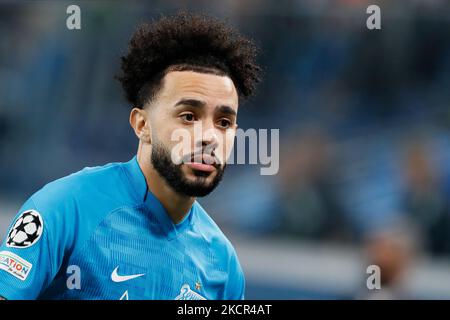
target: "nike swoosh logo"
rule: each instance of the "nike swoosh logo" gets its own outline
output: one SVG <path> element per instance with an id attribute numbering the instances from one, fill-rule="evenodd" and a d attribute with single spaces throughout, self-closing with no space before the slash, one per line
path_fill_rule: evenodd
<path id="1" fill-rule="evenodd" d="M 117 266 L 114 270 L 111 275 L 111 280 L 114 282 L 122 282 L 126 281 L 146 275 L 144 274 L 126 275 L 124 276 L 117 273 L 119 267 Z"/>

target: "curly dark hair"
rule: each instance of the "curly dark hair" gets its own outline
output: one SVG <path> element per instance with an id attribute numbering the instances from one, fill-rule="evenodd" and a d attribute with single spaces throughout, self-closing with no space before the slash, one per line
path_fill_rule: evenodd
<path id="1" fill-rule="evenodd" d="M 171 16 L 164 16 L 154 22 L 140 25 L 130 40 L 128 53 L 121 57 L 121 74 L 116 77 L 121 83 L 128 101 L 135 107 L 142 108 L 146 102 L 151 101 L 161 87 L 163 77 L 170 71 L 182 71 L 187 70 L 229 76 L 233 81 L 240 97 L 245 98 L 254 94 L 256 85 L 260 80 L 261 68 L 255 63 L 257 48 L 253 41 L 239 34 L 235 29 L 212 17 L 183 11 Z"/>

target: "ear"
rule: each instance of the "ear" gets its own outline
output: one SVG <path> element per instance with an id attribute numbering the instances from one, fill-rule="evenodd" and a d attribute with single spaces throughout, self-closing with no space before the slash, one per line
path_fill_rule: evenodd
<path id="1" fill-rule="evenodd" d="M 150 122 L 148 116 L 147 110 L 137 108 L 133 108 L 130 113 L 129 121 L 132 128 L 133 128 L 136 135 L 142 142 L 151 144 L 151 133 Z"/>

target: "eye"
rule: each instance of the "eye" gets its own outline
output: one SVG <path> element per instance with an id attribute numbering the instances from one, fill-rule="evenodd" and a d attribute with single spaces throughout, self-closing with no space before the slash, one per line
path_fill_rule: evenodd
<path id="1" fill-rule="evenodd" d="M 231 125 L 231 121 L 227 119 L 220 119 L 218 122 L 218 126 L 224 129 L 228 129 Z"/>
<path id="2" fill-rule="evenodd" d="M 180 115 L 180 118 L 184 120 L 186 122 L 191 122 L 195 121 L 195 117 L 194 114 L 190 113 L 187 113 Z"/>

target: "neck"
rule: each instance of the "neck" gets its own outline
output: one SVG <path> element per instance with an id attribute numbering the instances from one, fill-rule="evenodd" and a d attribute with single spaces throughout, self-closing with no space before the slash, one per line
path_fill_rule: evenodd
<path id="1" fill-rule="evenodd" d="M 177 224 L 182 221 L 185 216 L 187 215 L 196 198 L 178 194 L 171 188 L 167 184 L 151 164 L 150 155 L 144 155 L 139 149 L 137 156 L 138 163 L 145 177 L 149 189 L 153 194 L 162 204 L 173 223 Z"/>

